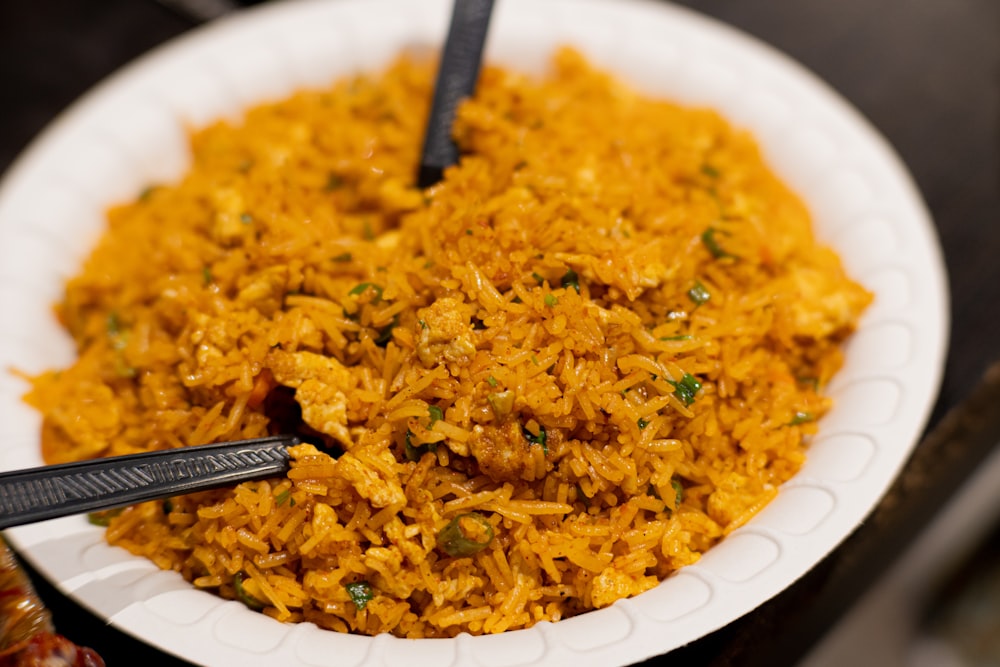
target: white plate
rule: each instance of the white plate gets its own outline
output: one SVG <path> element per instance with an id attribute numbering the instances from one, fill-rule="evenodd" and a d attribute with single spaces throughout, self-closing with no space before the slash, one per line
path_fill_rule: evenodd
<path id="1" fill-rule="evenodd" d="M 694 564 L 643 595 L 579 617 L 496 636 L 417 641 L 341 635 L 306 624 L 286 626 L 189 586 L 178 576 L 102 543 L 101 531 L 78 516 L 8 531 L 13 544 L 56 586 L 121 629 L 188 660 L 211 665 L 273 666 L 351 665 L 607 665 L 633 662 L 681 646 L 743 615 L 790 585 L 840 543 L 877 503 L 915 445 L 937 391 L 945 354 L 947 325 L 946 278 L 933 227 L 907 173 L 889 147 L 855 111 L 808 72 L 770 48 L 728 27 L 667 4 L 613 0 L 498 0 L 488 45 L 488 60 L 537 72 L 555 46 L 567 42 L 646 92 L 716 109 L 757 136 L 771 165 L 810 205 L 819 236 L 839 250 L 852 274 L 876 293 L 876 301 L 848 346 L 846 364 L 830 388 L 837 405 L 823 421 L 804 468 L 762 513 Z M 184 129 L 237 113 L 253 103 L 384 64 L 403 46 L 441 44 L 450 7 L 445 0 L 304 1 L 274 4 L 201 28 L 143 57 L 94 90 L 55 122 L 10 170 L 0 192 L 0 364 L 34 372 L 71 362 L 73 348 L 49 309 L 103 227 L 103 210 L 111 203 L 134 197 L 147 183 L 178 178 L 188 159 Z M 38 465 L 38 416 L 19 402 L 26 384 L 4 373 L 0 379 L 0 469 Z"/>

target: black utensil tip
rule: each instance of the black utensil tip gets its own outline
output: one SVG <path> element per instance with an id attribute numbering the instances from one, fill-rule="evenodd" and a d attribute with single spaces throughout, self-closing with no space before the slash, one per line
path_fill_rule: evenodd
<path id="1" fill-rule="evenodd" d="M 483 48 L 493 7 L 493 0 L 455 0 L 450 25 L 437 76 L 431 110 L 428 119 L 422 158 L 417 181 L 419 187 L 424 188 L 431 186 L 442 178 L 444 170 L 458 161 L 459 151 L 452 138 L 451 131 L 459 101 L 473 94 L 479 75 Z"/>

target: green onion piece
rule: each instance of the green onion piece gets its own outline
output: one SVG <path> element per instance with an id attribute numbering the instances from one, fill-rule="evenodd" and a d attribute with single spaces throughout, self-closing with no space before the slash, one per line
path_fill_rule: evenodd
<path id="1" fill-rule="evenodd" d="M 536 272 L 534 272 L 530 275 L 537 281 L 538 285 L 542 285 L 545 281 L 545 277 Z"/>
<path id="2" fill-rule="evenodd" d="M 498 420 L 504 420 L 513 410 L 515 397 L 514 392 L 509 390 L 492 394 L 487 396 L 487 401 Z"/>
<path id="3" fill-rule="evenodd" d="M 392 331 L 398 324 L 398 315 L 395 315 L 390 323 L 379 331 L 379 336 L 374 341 L 375 344 L 380 347 L 385 347 L 392 338 Z"/>
<path id="4" fill-rule="evenodd" d="M 572 287 L 579 295 L 580 291 L 579 278 L 577 274 L 571 267 L 561 279 L 561 287 L 568 288 Z"/>
<path id="5" fill-rule="evenodd" d="M 675 492 L 675 507 L 679 508 L 683 500 L 684 492 L 683 486 L 681 484 L 677 479 L 671 479 L 671 485 Z"/>
<path id="6" fill-rule="evenodd" d="M 660 337 L 659 340 L 664 341 L 682 341 L 691 339 L 691 335 L 677 335 L 673 336 L 668 336 Z"/>
<path id="7" fill-rule="evenodd" d="M 700 381 L 689 373 L 685 373 L 681 380 L 677 382 L 670 380 L 667 381 L 675 388 L 674 394 L 683 402 L 685 406 L 689 406 L 695 401 L 695 396 L 702 386 Z"/>
<path id="8" fill-rule="evenodd" d="M 712 227 L 709 227 L 702 233 L 701 238 L 702 242 L 715 259 L 726 258 L 732 258 L 735 256 L 722 249 L 715 237 L 718 230 Z"/>
<path id="9" fill-rule="evenodd" d="M 276 496 L 275 497 L 275 502 L 278 507 L 283 506 L 289 499 L 291 494 L 291 490 L 290 488 L 283 491 Z"/>
<path id="10" fill-rule="evenodd" d="M 114 369 L 117 376 L 125 378 L 134 378 L 137 370 L 129 366 L 125 359 L 124 352 L 127 346 L 128 340 L 128 332 L 123 330 L 121 324 L 119 317 L 116 311 L 112 311 L 107 315 L 106 326 L 107 333 L 112 350 L 115 352 L 114 359 Z"/>
<path id="11" fill-rule="evenodd" d="M 532 354 L 530 358 L 534 365 L 540 365 L 540 363 L 536 355 Z"/>
<path id="12" fill-rule="evenodd" d="M 637 425 L 640 430 L 644 429 L 648 426 L 649 422 L 648 420 L 641 418 L 640 417 L 637 421 Z"/>
<path id="13" fill-rule="evenodd" d="M 363 294 L 369 288 L 375 291 L 376 295 L 374 299 L 370 302 L 374 305 L 379 303 L 382 300 L 383 288 L 377 284 L 366 282 L 354 287 L 348 294 L 353 296 Z"/>
<path id="14" fill-rule="evenodd" d="M 495 387 L 494 388 L 498 386 L 498 382 L 495 377 L 491 375 L 487 378 L 487 382 L 491 387 Z"/>
<path id="15" fill-rule="evenodd" d="M 430 405 L 428 409 L 430 420 L 428 427 L 429 428 L 433 427 L 434 423 L 444 419 L 443 411 L 438 406 Z"/>
<path id="16" fill-rule="evenodd" d="M 343 263 L 352 261 L 353 257 L 352 252 L 345 252 L 332 258 L 333 261 Z"/>
<path id="17" fill-rule="evenodd" d="M 414 435 L 408 428 L 404 438 L 405 448 L 404 453 L 408 461 L 419 462 L 425 453 L 430 452 L 436 452 L 437 448 L 437 443 L 428 443 L 419 446 L 412 444 L 412 438 Z"/>
<path id="18" fill-rule="evenodd" d="M 332 191 L 338 189 L 344 185 L 344 179 L 339 175 L 334 173 L 330 173 L 324 188 L 327 191 Z"/>
<path id="19" fill-rule="evenodd" d="M 720 173 L 716 167 L 706 163 L 701 165 L 700 170 L 703 174 L 711 178 L 716 179 L 720 177 Z"/>
<path id="20" fill-rule="evenodd" d="M 437 535 L 437 544 L 439 548 L 450 556 L 458 558 L 472 556 L 487 547 L 494 538 L 494 529 L 487 519 L 477 512 L 469 512 L 456 517 Z"/>
<path id="21" fill-rule="evenodd" d="M 558 298 L 553 294 L 549 293 L 544 298 L 544 302 L 546 306 L 550 307 L 554 307 L 558 302 Z"/>
<path id="22" fill-rule="evenodd" d="M 797 377 L 796 380 L 800 383 L 804 384 L 808 386 L 815 392 L 819 392 L 819 377 Z"/>
<path id="23" fill-rule="evenodd" d="M 711 297 L 710 293 L 700 281 L 695 281 L 694 285 L 687 293 L 688 297 L 698 306 L 699 306 L 709 301 Z"/>
<path id="24" fill-rule="evenodd" d="M 430 328 L 429 327 L 426 322 L 425 320 L 419 320 L 418 322 L 422 330 L 426 330 Z"/>
<path id="25" fill-rule="evenodd" d="M 362 233 L 364 239 L 369 241 L 374 240 L 375 236 L 374 230 L 372 228 L 370 220 L 364 219 L 362 223 Z"/>
<path id="26" fill-rule="evenodd" d="M 792 419 L 789 423 L 789 425 L 797 425 L 808 422 L 814 421 L 815 417 L 812 413 L 806 412 L 797 411 Z"/>
<path id="27" fill-rule="evenodd" d="M 347 592 L 358 611 L 362 611 L 366 607 L 367 603 L 374 598 L 374 592 L 370 584 L 366 581 L 358 581 L 344 585 Z"/>
<path id="28" fill-rule="evenodd" d="M 254 219 L 252 215 L 248 213 L 242 213 L 240 216 L 240 222 L 245 225 L 253 224 Z"/>
<path id="29" fill-rule="evenodd" d="M 208 285 L 212 283 L 213 278 L 210 267 L 206 265 L 203 267 L 202 272 L 203 281 L 204 285 Z"/>
<path id="30" fill-rule="evenodd" d="M 245 591 L 243 584 L 244 576 L 242 572 L 238 572 L 234 577 L 233 584 L 237 598 L 249 608 L 255 610 L 261 610 L 265 605 Z"/>
<path id="31" fill-rule="evenodd" d="M 111 520 L 121 514 L 123 508 L 116 508 L 118 509 L 105 510 L 88 513 L 87 516 L 88 522 L 93 525 L 104 527 L 109 526 Z"/>
<path id="32" fill-rule="evenodd" d="M 106 321 L 106 329 L 109 336 L 115 336 L 119 334 L 121 330 L 119 315 L 116 311 L 111 311 L 108 315 Z"/>
<path id="33" fill-rule="evenodd" d="M 522 432 L 524 436 L 530 443 L 539 445 L 542 447 L 544 455 L 548 456 L 547 437 L 547 433 L 545 427 L 539 424 L 539 432 L 537 436 L 526 429 L 522 427 Z"/>

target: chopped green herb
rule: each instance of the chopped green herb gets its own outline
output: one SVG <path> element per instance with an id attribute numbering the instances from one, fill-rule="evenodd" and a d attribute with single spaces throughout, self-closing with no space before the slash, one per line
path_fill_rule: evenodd
<path id="1" fill-rule="evenodd" d="M 207 286 L 212 282 L 213 278 L 210 267 L 205 265 L 202 270 L 203 283 Z"/>
<path id="2" fill-rule="evenodd" d="M 711 297 L 710 293 L 700 281 L 695 281 L 694 285 L 687 293 L 688 297 L 698 306 L 699 306 L 709 301 Z"/>
<path id="3" fill-rule="evenodd" d="M 88 513 L 87 516 L 88 522 L 95 526 L 107 527 L 112 519 L 117 516 L 123 511 L 121 507 L 116 509 L 105 510 Z"/>
<path id="4" fill-rule="evenodd" d="M 325 188 L 326 191 L 332 191 L 338 189 L 344 185 L 344 179 L 340 175 L 333 173 L 329 173 Z"/>
<path id="5" fill-rule="evenodd" d="M 554 307 L 558 302 L 558 298 L 553 294 L 549 293 L 544 298 L 544 302 L 546 306 L 550 307 Z"/>
<path id="6" fill-rule="evenodd" d="M 432 428 L 435 422 L 440 421 L 444 419 L 443 411 L 437 406 L 431 405 L 428 409 L 430 421 L 427 428 Z"/>
<path id="7" fill-rule="evenodd" d="M 706 163 L 701 165 L 700 171 L 705 175 L 711 178 L 716 179 L 720 177 L 720 173 L 716 167 Z"/>
<path id="8" fill-rule="evenodd" d="M 238 572 L 234 577 L 233 584 L 237 598 L 249 608 L 255 610 L 260 610 L 265 606 L 264 603 L 258 600 L 245 591 L 243 584 L 244 576 L 242 572 Z"/>
<path id="9" fill-rule="evenodd" d="M 346 252 L 332 258 L 334 262 L 339 262 L 343 263 L 352 261 L 353 257 L 351 252 Z"/>
<path id="10" fill-rule="evenodd" d="M 674 393 L 681 402 L 686 406 L 690 406 L 695 400 L 695 396 L 702 386 L 700 381 L 695 377 L 689 373 L 685 373 L 679 382 L 667 380 L 675 389 Z"/>
<path id="11" fill-rule="evenodd" d="M 426 330 L 430 328 L 429 327 L 426 322 L 425 320 L 419 320 L 419 324 L 422 330 Z"/>
<path id="12" fill-rule="evenodd" d="M 660 337 L 659 340 L 664 341 L 682 341 L 691 339 L 691 335 L 677 335 L 673 336 L 668 336 Z"/>
<path id="13" fill-rule="evenodd" d="M 362 294 L 370 288 L 375 291 L 376 295 L 371 302 L 373 305 L 377 304 L 382 300 L 383 288 L 375 283 L 365 282 L 354 287 L 348 294 L 353 296 Z"/>
<path id="14" fill-rule="evenodd" d="M 434 261 L 430 260 L 428 260 L 424 263 L 422 268 L 426 270 L 431 268 L 435 265 Z"/>
<path id="15" fill-rule="evenodd" d="M 539 431 L 537 436 L 533 434 L 525 428 L 522 427 L 522 432 L 524 436 L 530 443 L 539 445 L 542 447 L 544 455 L 548 456 L 547 437 L 547 433 L 545 427 L 539 424 Z"/>
<path id="16" fill-rule="evenodd" d="M 240 222 L 245 225 L 253 224 L 254 219 L 252 215 L 245 212 L 240 215 Z"/>
<path id="17" fill-rule="evenodd" d="M 286 503 L 290 498 L 291 492 L 290 488 L 283 491 L 276 496 L 275 497 L 275 502 L 278 507 L 280 507 Z"/>
<path id="18" fill-rule="evenodd" d="M 705 246 L 713 256 L 715 259 L 728 258 L 736 257 L 722 249 L 715 237 L 715 234 L 719 231 L 712 227 L 708 227 L 701 235 L 701 240 Z"/>
<path id="19" fill-rule="evenodd" d="M 370 584 L 366 581 L 358 581 L 344 585 L 347 592 L 358 611 L 364 610 L 368 602 L 374 598 L 374 592 Z"/>
<path id="20" fill-rule="evenodd" d="M 561 287 L 568 288 L 572 287 L 578 294 L 580 293 L 579 276 L 571 267 L 561 279 Z"/>
<path id="21" fill-rule="evenodd" d="M 374 239 L 375 235 L 370 222 L 368 219 L 364 219 L 362 225 L 362 231 L 364 239 L 370 241 Z"/>
<path id="22" fill-rule="evenodd" d="M 637 425 L 640 430 L 644 430 L 648 425 L 649 421 L 643 418 L 639 418 L 637 421 Z"/>
<path id="23" fill-rule="evenodd" d="M 675 492 L 675 507 L 679 508 L 683 501 L 684 494 L 684 490 L 682 485 L 679 480 L 675 479 L 671 479 L 671 485 Z"/>
<path id="24" fill-rule="evenodd" d="M 439 548 L 450 556 L 458 558 L 472 556 L 487 547 L 494 538 L 494 529 L 487 519 L 477 512 L 470 512 L 455 517 L 437 536 L 437 544 Z"/>
<path id="25" fill-rule="evenodd" d="M 497 387 L 498 383 L 498 381 L 491 374 L 487 379 L 488 384 L 492 387 Z"/>
<path id="26" fill-rule="evenodd" d="M 534 272 L 530 275 L 537 281 L 538 285 L 542 285 L 545 281 L 545 277 L 536 272 Z"/>
<path id="27" fill-rule="evenodd" d="M 532 354 L 530 358 L 534 365 L 540 365 L 540 362 L 535 354 Z"/>
<path id="28" fill-rule="evenodd" d="M 465 230 L 465 234 L 469 236 L 471 236 L 473 235 L 473 231 L 470 227 Z"/>
<path id="29" fill-rule="evenodd" d="M 789 423 L 789 425 L 797 425 L 808 422 L 814 421 L 815 417 L 812 413 L 806 412 L 797 411 L 792 419 Z"/>

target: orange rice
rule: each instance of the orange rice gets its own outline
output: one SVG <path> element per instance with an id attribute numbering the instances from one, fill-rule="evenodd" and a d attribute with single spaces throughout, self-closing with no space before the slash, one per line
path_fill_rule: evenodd
<path id="1" fill-rule="evenodd" d="M 543 81 L 487 67 L 475 98 L 462 105 L 454 132 L 463 156 L 441 183 L 423 192 L 413 184 L 433 77 L 433 65 L 402 58 L 381 74 L 354 78 L 252 109 L 238 125 L 221 122 L 192 134 L 193 165 L 180 182 L 148 188 L 136 201 L 110 210 L 108 231 L 68 289 L 57 313 L 77 342 L 79 358 L 71 367 L 38 376 L 27 399 L 43 413 L 42 448 L 49 463 L 246 438 L 296 428 L 312 443 L 295 447 L 288 477 L 130 507 L 111 520 L 106 539 L 225 597 L 239 599 L 281 621 L 308 621 L 338 631 L 420 637 L 494 633 L 570 616 L 643 592 L 699 556 L 766 505 L 803 462 L 806 442 L 830 402 L 819 392 L 841 364 L 840 345 L 871 298 L 844 274 L 836 254 L 814 241 L 806 208 L 766 167 L 753 140 L 714 113 L 644 98 L 564 49 Z M 476 553 L 451 553 L 439 535 L 459 516 L 479 526 Z"/>

